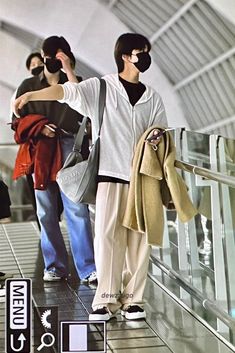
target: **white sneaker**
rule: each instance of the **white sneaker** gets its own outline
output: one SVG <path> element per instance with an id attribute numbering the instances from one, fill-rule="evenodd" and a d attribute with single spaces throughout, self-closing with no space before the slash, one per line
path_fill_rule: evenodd
<path id="1" fill-rule="evenodd" d="M 97 282 L 97 275 L 95 271 L 93 272 L 88 276 L 80 281 L 82 283 L 92 283 Z"/>
<path id="2" fill-rule="evenodd" d="M 145 319 L 146 318 L 146 314 L 145 310 L 140 307 L 141 306 L 135 305 L 130 305 L 127 309 L 123 310 L 121 310 L 121 315 L 123 315 L 126 319 L 131 320 Z"/>
<path id="3" fill-rule="evenodd" d="M 93 312 L 89 314 L 89 320 L 92 321 L 107 321 L 111 319 L 111 318 L 115 316 L 107 307 L 104 307 L 97 309 L 93 311 Z"/>
<path id="4" fill-rule="evenodd" d="M 1 288 L 0 291 L 0 297 L 5 297 L 6 292 L 5 288 Z"/>
<path id="5" fill-rule="evenodd" d="M 44 273 L 43 280 L 46 281 L 50 282 L 53 281 L 60 281 L 63 277 L 57 275 L 55 272 L 51 271 L 45 271 Z"/>
<path id="6" fill-rule="evenodd" d="M 5 300 L 6 290 L 4 286 L 1 286 L 0 289 L 0 302 L 4 302 Z"/>

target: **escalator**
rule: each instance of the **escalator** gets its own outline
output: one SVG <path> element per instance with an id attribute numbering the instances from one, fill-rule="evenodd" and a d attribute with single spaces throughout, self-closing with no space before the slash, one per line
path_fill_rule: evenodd
<path id="1" fill-rule="evenodd" d="M 165 218 L 164 243 L 161 249 L 153 247 L 150 262 L 147 285 L 145 294 L 147 318 L 144 322 L 126 322 L 119 313 L 116 321 L 110 321 L 107 326 L 107 352 L 179 353 L 202 352 L 225 353 L 235 351 L 235 281 L 233 273 L 235 268 L 235 242 L 234 238 L 235 218 L 235 180 L 234 173 L 235 169 L 234 158 L 235 141 L 214 135 L 207 135 L 181 129 L 177 129 L 173 132 L 177 149 L 177 159 L 175 163 L 178 172 L 183 176 L 189 189 L 189 194 L 199 211 L 198 215 L 188 223 L 184 224 L 179 221 L 174 210 L 165 210 Z M 21 181 L 12 182 L 10 177 L 11 169 L 3 157 L 0 161 L 3 180 L 9 185 L 12 201 L 12 218 L 9 223 L 0 225 L 0 260 L 1 270 L 13 272 L 14 276 L 32 278 L 34 302 L 36 306 L 51 304 L 58 306 L 60 319 L 87 320 L 95 288 L 81 286 L 73 274 L 73 279 L 54 288 L 52 283 L 46 287 L 42 280 L 43 265 L 39 247 L 39 235 L 31 203 L 25 196 L 27 186 Z M 4 351 L 4 301 L 0 306 L 0 351 Z M 69 249 L 64 221 L 62 219 L 61 226 Z M 11 149 L 11 145 L 0 147 Z M 91 209 L 91 218 L 95 210 Z"/>

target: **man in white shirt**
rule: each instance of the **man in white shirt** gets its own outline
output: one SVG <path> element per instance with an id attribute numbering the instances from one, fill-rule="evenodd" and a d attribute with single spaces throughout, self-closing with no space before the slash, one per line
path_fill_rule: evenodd
<path id="1" fill-rule="evenodd" d="M 165 127 L 167 123 L 164 106 L 158 93 L 148 86 L 139 81 L 139 73 L 147 70 L 152 62 L 149 53 L 151 46 L 150 42 L 143 35 L 132 33 L 127 33 L 120 36 L 116 43 L 114 54 L 119 74 L 113 74 L 104 76 L 107 88 L 106 103 L 101 131 L 101 140 L 100 161 L 98 177 L 98 188 L 96 200 L 95 237 L 95 257 L 98 281 L 98 286 L 92 305 L 93 311 L 89 316 L 89 320 L 109 320 L 120 309 L 124 318 L 132 320 L 145 318 L 146 314 L 143 305 L 143 297 L 147 276 L 150 248 L 147 243 L 145 234 L 134 232 L 122 226 L 122 220 L 125 210 L 128 192 L 133 154 L 138 141 L 146 129 L 154 125 Z M 96 140 L 98 129 L 98 109 L 100 82 L 98 78 L 91 78 L 80 83 L 70 82 L 39 91 L 29 92 L 18 98 L 15 104 L 16 111 L 29 101 L 40 100 L 56 100 L 65 103 L 83 115 L 91 117 L 92 127 L 92 139 Z"/>

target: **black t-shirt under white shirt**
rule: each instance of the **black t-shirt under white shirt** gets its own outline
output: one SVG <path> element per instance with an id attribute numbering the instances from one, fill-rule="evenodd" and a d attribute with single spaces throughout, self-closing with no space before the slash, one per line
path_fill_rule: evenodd
<path id="1" fill-rule="evenodd" d="M 130 82 L 125 80 L 119 76 L 119 79 L 120 81 L 123 85 L 126 91 L 129 98 L 129 100 L 132 106 L 134 106 L 138 101 L 146 90 L 146 86 L 142 83 L 141 82 L 135 83 Z"/>

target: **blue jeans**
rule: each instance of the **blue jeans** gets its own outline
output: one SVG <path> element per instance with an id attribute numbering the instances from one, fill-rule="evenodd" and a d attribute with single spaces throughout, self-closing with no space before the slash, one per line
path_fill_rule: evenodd
<path id="1" fill-rule="evenodd" d="M 80 279 L 84 279 L 95 270 L 93 242 L 89 213 L 87 205 L 83 204 L 76 204 L 71 201 L 59 190 L 56 182 L 52 182 L 48 186 L 46 190 L 35 190 L 35 194 L 37 207 L 37 214 L 41 227 L 41 245 L 45 266 L 45 271 L 53 271 L 60 276 L 65 277 L 69 274 L 68 265 L 68 256 L 62 234 L 60 228 L 58 216 L 58 193 L 60 192 L 64 208 L 64 212 L 68 231 L 71 250 L 75 266 Z M 70 137 L 61 138 L 61 147 L 63 162 L 72 150 L 74 139 Z"/>

